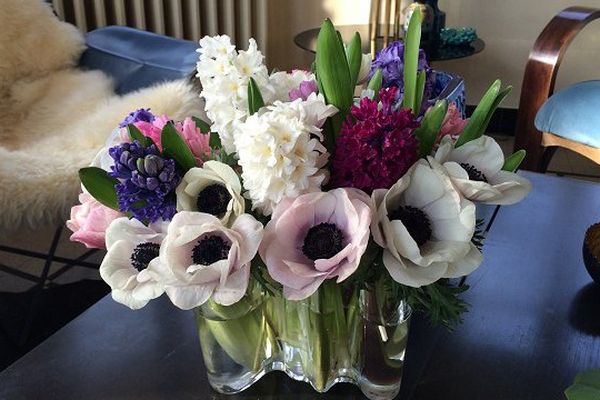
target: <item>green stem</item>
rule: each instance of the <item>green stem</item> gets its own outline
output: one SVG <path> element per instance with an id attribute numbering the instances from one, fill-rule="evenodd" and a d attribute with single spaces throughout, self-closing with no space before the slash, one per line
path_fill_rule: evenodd
<path id="1" fill-rule="evenodd" d="M 262 292 L 256 284 L 251 284 L 247 294 L 238 302 L 230 306 L 223 306 L 211 300 L 195 310 L 198 323 L 199 334 L 202 342 L 214 339 L 227 355 L 238 364 L 252 371 L 258 371 L 261 367 L 262 362 L 276 352 L 277 345 L 275 332 L 263 309 L 265 305 Z"/>
<path id="2" fill-rule="evenodd" d="M 338 369 L 349 367 L 349 356 L 347 344 L 347 325 L 341 288 L 332 280 L 325 282 L 317 292 L 307 299 L 298 303 L 298 319 L 304 334 L 305 343 L 303 350 L 302 362 L 305 375 L 310 376 L 313 384 L 317 390 L 323 391 L 331 377 L 336 374 Z"/>

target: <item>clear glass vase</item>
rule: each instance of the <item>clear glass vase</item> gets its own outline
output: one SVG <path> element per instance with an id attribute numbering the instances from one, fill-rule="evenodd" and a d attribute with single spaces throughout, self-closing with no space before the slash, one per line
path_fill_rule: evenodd
<path id="1" fill-rule="evenodd" d="M 264 296 L 258 288 L 253 289 L 238 303 L 228 308 L 209 302 L 196 310 L 201 346 L 210 384 L 218 392 L 228 394 L 237 393 L 249 387 L 266 373 L 276 370 L 285 372 L 290 378 L 309 383 L 317 392 L 325 392 L 338 382 L 347 382 L 357 385 L 369 399 L 391 399 L 398 394 L 401 382 L 410 316 L 410 309 L 405 301 L 388 299 L 378 302 L 374 292 L 365 290 L 343 293 L 340 287 L 332 282 L 322 286 L 313 296 L 301 301 L 290 301 L 280 297 Z"/>
<path id="2" fill-rule="evenodd" d="M 407 344 L 411 309 L 404 300 L 383 303 L 379 302 L 373 292 L 363 290 L 360 294 L 360 311 L 362 322 L 362 335 L 359 353 L 362 358 L 358 364 L 360 369 L 358 385 L 363 393 L 370 399 L 390 399 L 395 397 L 400 389 L 404 364 L 405 352 Z"/>
<path id="3" fill-rule="evenodd" d="M 201 347 L 209 382 L 216 391 L 226 394 L 232 394 L 237 393 L 249 387 L 266 373 L 272 359 L 278 354 L 276 336 L 264 312 L 265 300 L 264 294 L 257 285 L 253 285 L 239 302 L 231 306 L 222 306 L 210 300 L 194 310 L 196 318 Z"/>

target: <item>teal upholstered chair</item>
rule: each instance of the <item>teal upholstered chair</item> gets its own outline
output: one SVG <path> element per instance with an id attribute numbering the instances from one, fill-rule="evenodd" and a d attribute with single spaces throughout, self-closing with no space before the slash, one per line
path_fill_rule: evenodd
<path id="1" fill-rule="evenodd" d="M 600 9 L 580 7 L 571 7 L 562 11 L 549 22 L 537 39 L 529 57 L 524 76 L 520 101 L 515 144 L 515 149 L 524 148 L 528 154 L 521 168 L 541 172 L 545 172 L 554 153 L 558 147 L 563 147 L 583 155 L 600 165 L 600 80 L 582 82 L 572 85 L 553 95 L 554 86 L 559 66 L 569 44 L 580 30 L 591 21 L 600 17 Z"/>
<path id="2" fill-rule="evenodd" d="M 542 145 L 547 148 L 563 147 L 581 154 L 600 164 L 600 80 L 592 80 L 572 85 L 550 97 L 544 104 L 538 112 L 535 119 L 535 127 L 542 132 Z"/>

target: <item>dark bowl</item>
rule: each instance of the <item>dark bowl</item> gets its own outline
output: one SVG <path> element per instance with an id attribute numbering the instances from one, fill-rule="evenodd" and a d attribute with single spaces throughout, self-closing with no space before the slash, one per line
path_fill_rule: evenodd
<path id="1" fill-rule="evenodd" d="M 593 230 L 600 230 L 600 223 L 588 227 L 584 241 L 582 250 L 583 254 L 584 263 L 589 274 L 596 283 L 600 284 L 600 261 L 597 254 L 595 256 L 591 251 L 589 245 L 590 238 Z"/>

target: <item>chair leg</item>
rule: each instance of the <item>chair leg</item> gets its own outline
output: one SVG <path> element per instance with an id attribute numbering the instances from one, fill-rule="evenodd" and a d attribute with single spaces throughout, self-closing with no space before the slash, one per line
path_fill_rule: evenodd
<path id="1" fill-rule="evenodd" d="M 543 152 L 541 161 L 540 162 L 540 167 L 539 172 L 544 173 L 546 173 L 552 158 L 556 152 L 556 151 L 558 147 L 554 146 L 550 147 L 546 147 Z"/>
<path id="2" fill-rule="evenodd" d="M 25 321 L 25 323 L 19 339 L 19 345 L 22 346 L 27 342 L 35 318 L 38 312 L 39 304 L 48 275 L 53 262 L 54 256 L 63 231 L 62 226 L 59 226 L 56 230 L 49 249 L 44 268 L 38 282 L 32 290 L 33 294 L 29 311 Z"/>

